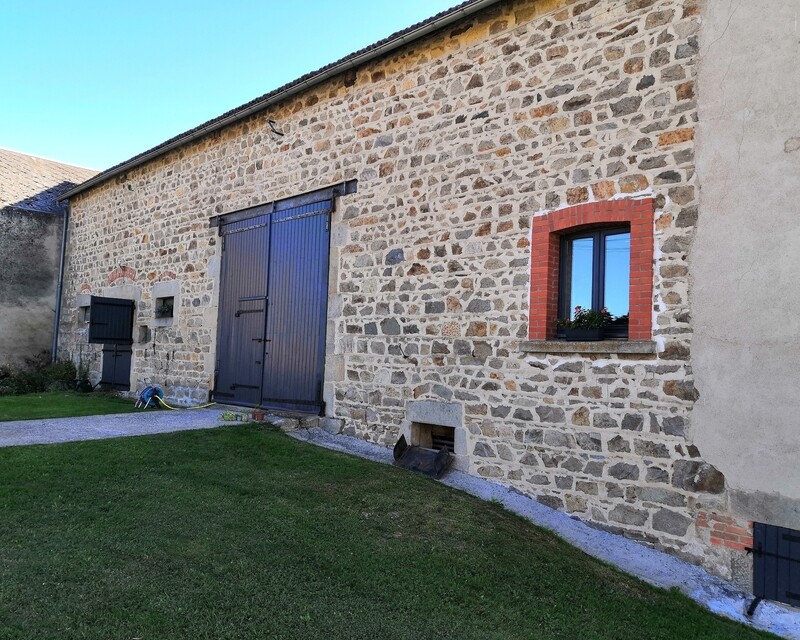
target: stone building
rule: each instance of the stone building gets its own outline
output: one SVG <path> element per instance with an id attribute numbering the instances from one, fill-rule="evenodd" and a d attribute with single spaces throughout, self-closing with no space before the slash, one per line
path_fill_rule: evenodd
<path id="1" fill-rule="evenodd" d="M 71 188 L 96 174 L 96 171 L 64 164 L 0 148 L 0 365 L 18 365 L 25 359 L 51 349 L 53 339 L 55 302 L 58 276 L 65 205 L 57 199 Z"/>
<path id="2" fill-rule="evenodd" d="M 789 198 L 798 182 L 800 119 L 792 107 L 798 78 L 791 9 L 688 0 L 473 0 L 321 69 L 114 167 L 68 193 L 71 210 L 60 339 L 63 354 L 93 353 L 95 378 L 101 376 L 100 344 L 90 344 L 78 316 L 94 297 L 131 301 L 130 364 L 122 373 L 122 385 L 135 389 L 148 380 L 163 386 L 172 399 L 189 403 L 208 399 L 318 411 L 347 433 L 391 447 L 401 434 L 423 441 L 433 429 L 452 429 L 457 466 L 501 482 L 600 527 L 664 548 L 746 585 L 752 522 L 800 527 L 796 377 L 798 296 L 788 257 L 798 254 L 797 216 Z M 576 305 L 613 308 L 612 337 L 595 342 L 567 342 L 555 324 Z"/>

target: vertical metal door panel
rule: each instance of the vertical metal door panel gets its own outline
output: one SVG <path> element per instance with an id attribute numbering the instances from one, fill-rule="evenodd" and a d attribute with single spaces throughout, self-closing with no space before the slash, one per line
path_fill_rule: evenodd
<path id="1" fill-rule="evenodd" d="M 325 201 L 277 212 L 272 215 L 272 235 L 269 277 L 269 308 L 267 320 L 265 365 L 262 392 L 262 406 L 318 413 L 322 406 L 322 388 L 324 372 L 325 332 L 327 306 L 330 202 Z"/>
<path id="2" fill-rule="evenodd" d="M 218 400 L 253 406 L 259 404 L 263 367 L 263 347 L 266 307 L 266 293 L 270 238 L 269 215 L 262 215 L 224 226 L 222 230 L 223 251 L 222 256 L 216 378 L 214 396 Z"/>

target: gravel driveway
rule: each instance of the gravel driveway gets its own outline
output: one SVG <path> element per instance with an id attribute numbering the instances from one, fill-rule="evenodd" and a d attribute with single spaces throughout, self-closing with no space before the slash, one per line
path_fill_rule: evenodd
<path id="1" fill-rule="evenodd" d="M 223 424 L 220 419 L 223 409 L 214 407 L 205 409 L 144 411 L 137 413 L 16 421 L 0 422 L 0 447 L 22 445 L 54 443 L 154 434 L 195 429 L 212 428 Z"/>

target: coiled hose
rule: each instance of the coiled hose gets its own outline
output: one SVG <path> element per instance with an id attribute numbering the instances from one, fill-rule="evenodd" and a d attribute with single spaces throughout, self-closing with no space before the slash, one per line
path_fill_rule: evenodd
<path id="1" fill-rule="evenodd" d="M 155 406 L 157 404 L 166 409 L 172 410 L 189 409 L 200 409 L 214 406 L 216 402 L 211 402 L 189 407 L 174 407 L 168 404 L 164 399 L 162 389 L 155 385 L 147 385 L 137 397 L 136 408 L 147 408 L 151 403 Z"/>

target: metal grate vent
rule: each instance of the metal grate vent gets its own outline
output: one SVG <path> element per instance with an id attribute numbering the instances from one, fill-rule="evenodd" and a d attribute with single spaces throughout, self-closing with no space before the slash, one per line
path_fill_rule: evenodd
<path id="1" fill-rule="evenodd" d="M 753 579 L 755 596 L 788 604 L 800 608 L 800 531 L 754 522 L 753 531 L 753 542 L 754 570 Z"/>

